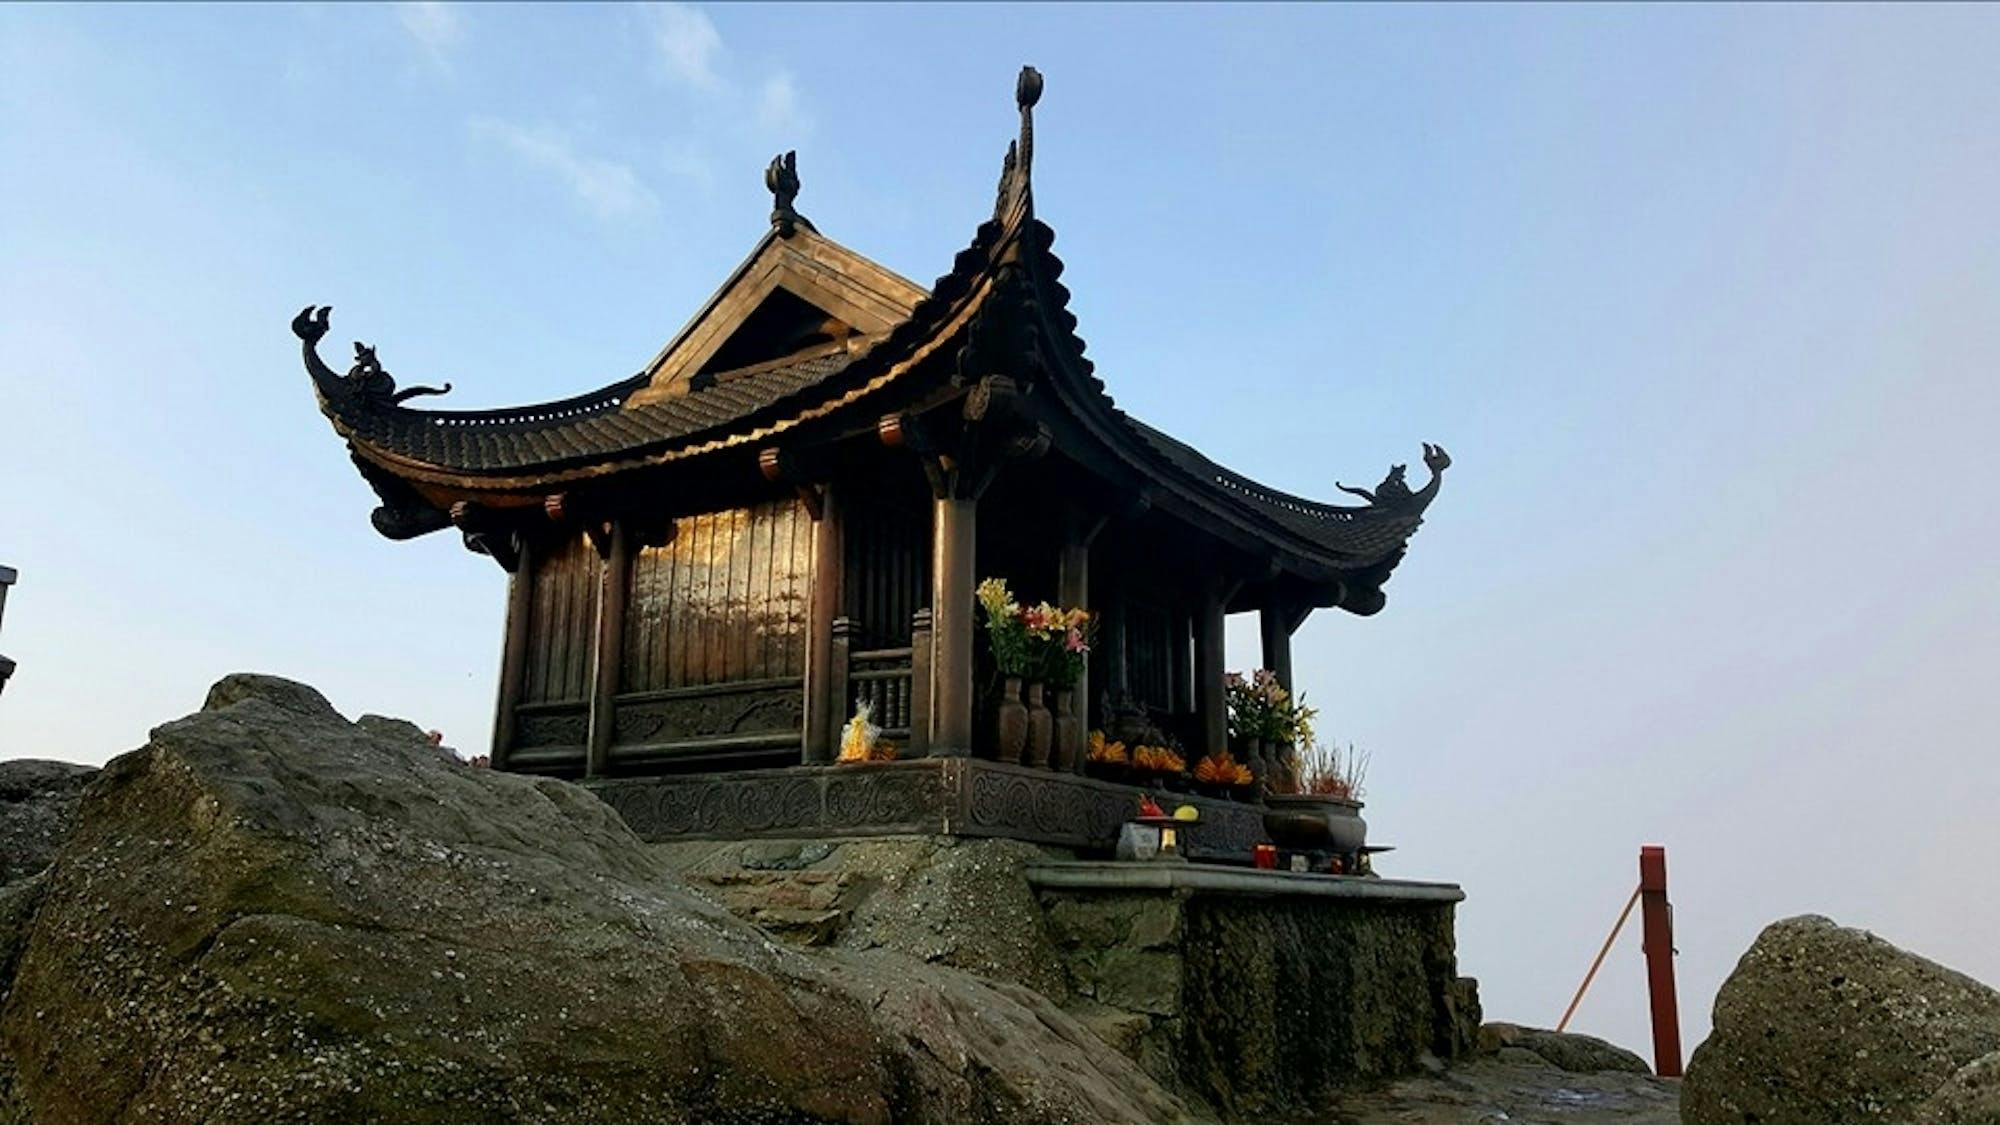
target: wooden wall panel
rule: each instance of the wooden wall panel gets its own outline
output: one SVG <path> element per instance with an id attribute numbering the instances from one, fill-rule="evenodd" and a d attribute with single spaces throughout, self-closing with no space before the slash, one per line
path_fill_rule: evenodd
<path id="1" fill-rule="evenodd" d="M 908 507 L 864 496 L 855 498 L 847 507 L 843 579 L 843 614 L 855 622 L 860 631 L 854 647 L 864 650 L 908 646 L 914 612 L 930 603 L 930 526 L 928 509 Z"/>
<path id="2" fill-rule="evenodd" d="M 682 517 L 667 545 L 640 549 L 634 561 L 620 692 L 632 693 L 803 676 L 804 637 L 811 570 L 811 520 L 795 499 L 748 508 Z"/>
<path id="3" fill-rule="evenodd" d="M 521 704 L 587 701 L 592 645 L 595 626 L 600 560 L 584 537 L 579 535 L 535 559 Z"/>
<path id="4" fill-rule="evenodd" d="M 1128 686 L 1136 701 L 1153 708 L 1170 709 L 1172 704 L 1173 617 L 1168 611 L 1154 604 L 1134 599 L 1127 602 L 1126 636 L 1128 667 Z"/>

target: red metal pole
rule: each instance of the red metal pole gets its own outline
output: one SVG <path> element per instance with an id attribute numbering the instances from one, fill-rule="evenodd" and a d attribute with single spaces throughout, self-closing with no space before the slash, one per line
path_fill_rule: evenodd
<path id="1" fill-rule="evenodd" d="M 1671 910 L 1667 895 L 1665 851 L 1663 846 L 1650 845 L 1641 847 L 1639 861 L 1644 952 L 1646 958 L 1656 1070 L 1663 1077 L 1680 1077 L 1683 1073 L 1676 996 Z"/>

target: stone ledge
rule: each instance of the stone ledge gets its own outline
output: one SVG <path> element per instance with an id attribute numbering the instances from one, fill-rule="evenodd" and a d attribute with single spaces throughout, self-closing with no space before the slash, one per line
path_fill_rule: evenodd
<path id="1" fill-rule="evenodd" d="M 652 843 L 694 839 L 823 838 L 912 835 L 1006 838 L 1103 854 L 1111 853 L 1122 825 L 1134 817 L 1143 789 L 1067 773 L 975 759 L 936 757 L 884 763 L 793 767 L 697 774 L 616 777 L 587 781 L 584 786 L 614 808 L 640 838 Z M 1199 807 L 1202 827 L 1183 840 L 1189 856 L 1248 861 L 1256 844 L 1266 841 L 1262 805 L 1174 794 L 1174 802 Z"/>
<path id="2" fill-rule="evenodd" d="M 1050 890 L 1159 891 L 1183 890 L 1202 893 L 1449 903 L 1463 902 L 1465 895 L 1459 885 L 1357 876 L 1340 876 L 1161 862 L 1078 862 L 1032 865 L 1026 872 L 1031 885 Z"/>

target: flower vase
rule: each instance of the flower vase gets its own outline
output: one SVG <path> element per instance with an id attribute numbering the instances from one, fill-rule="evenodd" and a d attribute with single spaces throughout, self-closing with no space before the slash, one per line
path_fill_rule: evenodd
<path id="1" fill-rule="evenodd" d="M 1003 684 L 1003 692 L 995 713 L 995 756 L 998 761 L 1011 764 L 1019 763 L 1028 740 L 1029 730 L 1028 712 L 1021 701 L 1022 683 L 1019 676 L 1005 676 Z"/>
<path id="2" fill-rule="evenodd" d="M 1044 684 L 1040 682 L 1028 682 L 1025 691 L 1027 737 L 1024 764 L 1034 768 L 1044 768 L 1049 764 L 1053 734 L 1053 718 L 1044 701 Z"/>
<path id="3" fill-rule="evenodd" d="M 1297 758 L 1294 747 L 1286 743 L 1274 744 L 1270 757 L 1271 777 L 1267 792 L 1296 793 L 1300 788 L 1300 780 L 1296 766 Z"/>
<path id="4" fill-rule="evenodd" d="M 1073 771 L 1076 767 L 1080 756 L 1083 739 L 1080 722 L 1074 713 L 1074 690 L 1070 688 L 1056 688 L 1055 692 L 1054 725 L 1055 767 L 1063 771 Z"/>

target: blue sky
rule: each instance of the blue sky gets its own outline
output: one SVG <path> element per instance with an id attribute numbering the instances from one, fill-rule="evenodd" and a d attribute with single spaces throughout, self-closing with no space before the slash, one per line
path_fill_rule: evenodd
<path id="1" fill-rule="evenodd" d="M 635 372 L 756 241 L 769 208 L 760 173 L 773 151 L 799 149 L 803 211 L 827 234 L 923 283 L 938 276 L 990 207 L 1020 63 L 1045 72 L 1035 176 L 1091 354 L 1122 405 L 1258 479 L 1322 498 L 1442 441 L 1457 463 L 1379 618 L 1316 615 L 1298 640 L 1299 680 L 1333 732 L 1374 751 L 1369 817 L 1396 873 L 1462 880 L 1461 956 L 1496 1018 L 1552 1023 L 1632 884 L 1639 843 L 1669 846 L 1688 1041 L 1704 1033 L 1712 991 L 1764 921 L 1819 910 L 2000 982 L 2000 892 L 1994 890 L 2000 509 L 1990 442 L 1999 413 L 1999 13 L 1990 8 L 406 7 L 0 8 L 0 562 L 21 568 L 0 644 L 22 667 L 0 704 L 0 754 L 98 761 L 133 747 L 230 669 L 268 669 L 319 684 L 344 710 L 405 714 L 471 748 L 487 737 L 501 621 L 502 572 L 445 536 L 393 545 L 367 527 L 372 498 L 315 410 L 287 321 L 306 302 L 333 304 L 335 340 L 367 339 L 405 382 L 453 382 L 459 408 L 559 398 Z M 1646 1030 L 1637 935 L 1627 936 L 1577 1023 L 1639 1048 Z M 1255 663 L 1253 627 L 1232 629 L 1232 664 Z"/>

